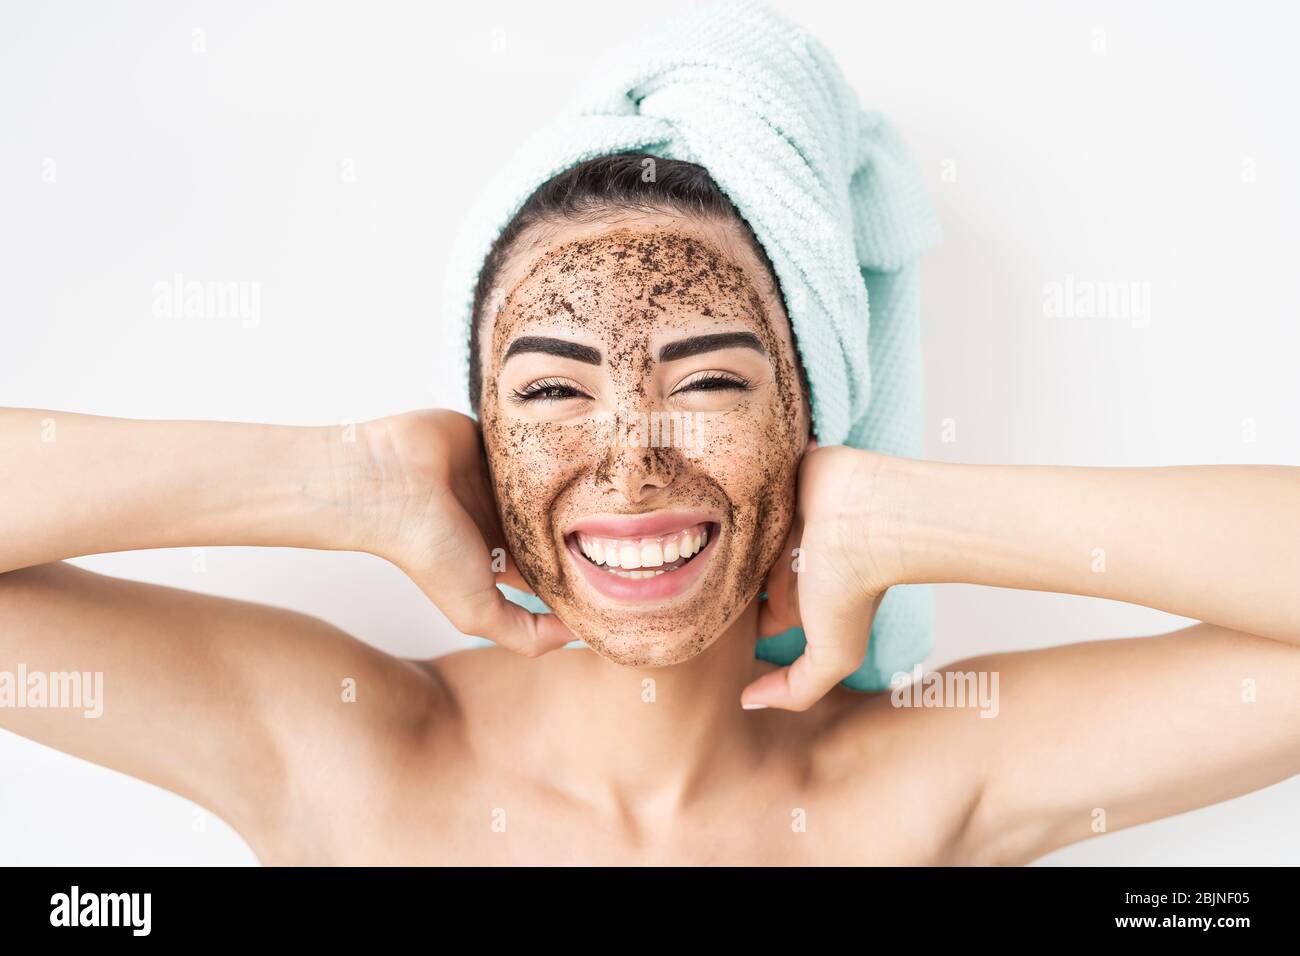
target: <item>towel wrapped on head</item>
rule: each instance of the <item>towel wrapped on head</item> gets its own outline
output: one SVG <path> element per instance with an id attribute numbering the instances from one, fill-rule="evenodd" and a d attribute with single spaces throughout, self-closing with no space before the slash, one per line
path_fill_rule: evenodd
<path id="1" fill-rule="evenodd" d="M 776 272 L 810 387 L 814 433 L 820 445 L 844 444 L 912 458 L 920 454 L 922 412 L 918 259 L 940 237 L 939 225 L 913 158 L 883 116 L 863 108 L 827 50 L 798 26 L 757 0 L 722 0 L 672 19 L 652 35 L 611 52 L 578 98 L 521 146 L 474 206 L 456 243 L 447 274 L 444 309 L 462 353 L 461 369 L 468 377 L 470 326 L 478 276 L 498 237 L 537 188 L 566 169 L 595 157 L 631 151 L 703 165 L 752 229 Z M 927 586 L 900 586 L 888 590 L 874 623 L 865 661 L 844 683 L 857 690 L 878 690 L 928 656 L 933 640 L 933 599 Z M 780 664 L 793 663 L 805 646 L 801 630 L 757 642 L 757 657 Z M 536 597 L 504 588 L 510 598 L 537 612 L 547 610 Z"/>

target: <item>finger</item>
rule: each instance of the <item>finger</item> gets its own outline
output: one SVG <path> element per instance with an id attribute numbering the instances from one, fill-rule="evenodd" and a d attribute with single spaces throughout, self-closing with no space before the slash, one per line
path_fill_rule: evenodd
<path id="1" fill-rule="evenodd" d="M 493 551 L 494 560 L 499 555 L 504 564 L 504 570 L 497 573 L 498 583 L 506 585 L 528 594 L 535 593 L 524 579 L 513 557 L 509 552 L 502 549 L 502 552 Z"/>
<path id="2" fill-rule="evenodd" d="M 494 587 L 448 609 L 447 616 L 454 626 L 464 634 L 485 638 L 523 656 L 535 657 L 557 649 L 577 638 L 553 613 L 535 614 L 513 603 Z"/>
<path id="3" fill-rule="evenodd" d="M 750 708 L 758 706 L 796 711 L 807 710 L 856 669 L 859 663 L 845 657 L 826 653 L 809 645 L 801 656 L 791 665 L 769 672 L 750 684 L 742 693 L 741 702 L 743 707 Z"/>
<path id="4" fill-rule="evenodd" d="M 836 612 L 817 611 L 806 616 L 805 625 L 808 640 L 803 654 L 790 666 L 769 672 L 750 684 L 742 693 L 742 705 L 749 707 L 760 705 L 780 709 L 801 711 L 809 708 L 860 667 L 865 657 L 875 613 L 883 593 Z"/>
<path id="5" fill-rule="evenodd" d="M 466 508 L 491 554 L 493 571 L 498 574 L 498 582 L 528 594 L 534 593 L 522 575 L 507 542 L 496 505 L 495 498 L 485 477 L 488 469 L 479 434 L 482 469 L 476 481 L 472 481 L 458 494 L 464 494 L 472 504 Z M 459 495 L 456 499 L 459 506 Z"/>
<path id="6" fill-rule="evenodd" d="M 525 656 L 538 656 L 576 639 L 554 615 L 532 613 L 508 600 L 496 585 L 508 576 L 506 568 L 499 571 L 501 556 L 490 553 L 470 516 L 463 511 L 452 511 L 443 529 L 447 539 L 433 549 L 441 558 L 433 562 L 426 573 L 415 576 L 427 594 L 458 630 L 467 635 L 483 637 Z"/>
<path id="7" fill-rule="evenodd" d="M 490 512 L 491 523 L 486 529 L 480 526 L 479 530 L 488 548 L 492 563 L 492 568 L 497 577 L 498 582 L 530 594 L 534 593 L 522 576 L 517 563 L 510 551 L 504 535 L 496 518 L 495 509 Z"/>
<path id="8" fill-rule="evenodd" d="M 479 528 L 490 554 L 492 571 L 497 575 L 497 582 L 530 594 L 534 593 L 522 576 L 519 566 L 510 550 L 504 534 L 501 528 L 494 507 L 489 513 L 491 524 L 486 528 Z"/>

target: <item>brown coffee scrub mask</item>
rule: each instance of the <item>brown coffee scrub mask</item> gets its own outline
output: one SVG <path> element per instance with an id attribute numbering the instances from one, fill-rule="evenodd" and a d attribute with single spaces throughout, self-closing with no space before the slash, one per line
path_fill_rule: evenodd
<path id="1" fill-rule="evenodd" d="M 578 637 L 607 659 L 634 667 L 680 663 L 704 650 L 730 626 L 756 597 L 771 566 L 781 553 L 793 518 L 796 474 L 808 437 L 808 412 L 787 317 L 766 270 L 733 223 L 702 223 L 668 214 L 630 215 L 605 222 L 551 226 L 532 242 L 521 241 L 498 280 L 500 309 L 483 316 L 480 416 L 491 475 L 507 541 L 524 580 Z"/>

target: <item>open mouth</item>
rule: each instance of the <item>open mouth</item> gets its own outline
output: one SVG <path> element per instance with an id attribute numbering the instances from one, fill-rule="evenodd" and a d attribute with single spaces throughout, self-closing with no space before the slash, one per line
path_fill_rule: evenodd
<path id="1" fill-rule="evenodd" d="M 567 549 L 582 578 L 601 595 L 616 602 L 643 606 L 679 599 L 695 591 L 722 534 L 721 524 L 705 515 L 676 512 L 658 512 L 634 517 L 617 516 L 586 519 L 564 537 Z"/>
<path id="2" fill-rule="evenodd" d="M 675 572 L 689 564 L 703 552 L 711 539 L 716 539 L 719 530 L 716 522 L 702 522 L 672 533 L 636 538 L 614 538 L 575 532 L 569 536 L 571 542 L 586 561 L 608 573 L 628 580 L 641 580 Z"/>

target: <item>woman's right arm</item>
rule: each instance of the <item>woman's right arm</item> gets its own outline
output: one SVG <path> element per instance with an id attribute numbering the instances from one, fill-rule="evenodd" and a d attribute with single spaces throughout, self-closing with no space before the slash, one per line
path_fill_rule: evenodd
<path id="1" fill-rule="evenodd" d="M 551 616 L 532 615 L 506 600 L 495 587 L 499 582 L 526 589 L 512 561 L 493 561 L 493 552 L 506 554 L 475 423 L 459 413 L 437 410 L 415 412 L 344 427 L 310 427 L 191 421 L 137 421 L 41 410 L 0 409 L 0 573 L 83 555 L 152 548 L 237 545 L 368 551 L 390 560 L 409 574 L 461 632 L 489 638 L 519 653 L 540 654 L 573 639 Z"/>
<path id="2" fill-rule="evenodd" d="M 29 691 L 0 707 L 0 727 L 172 790 L 210 808 L 260 845 L 283 836 L 286 813 L 310 817 L 309 793 L 298 791 L 290 808 L 291 781 L 323 770 L 323 740 L 355 764 L 408 740 L 442 698 L 426 671 L 384 654 L 316 619 L 289 611 L 97 575 L 60 562 L 67 557 L 142 548 L 259 545 L 371 551 L 406 569 L 459 628 L 532 654 L 563 643 L 564 635 L 504 600 L 494 585 L 518 576 L 493 574 L 489 546 L 497 544 L 494 507 L 480 472 L 477 430 L 470 420 L 450 412 L 415 413 L 341 429 L 196 422 L 131 421 L 47 411 L 0 410 L 0 673 L 53 688 L 80 674 L 81 708 L 42 706 Z M 341 689 L 349 679 L 358 691 L 348 704 Z"/>
<path id="3" fill-rule="evenodd" d="M 7 409 L 0 414 L 0 573 L 82 555 L 137 549 L 208 545 L 270 545 L 363 550 L 371 545 L 375 529 L 366 526 L 361 509 L 353 508 L 348 479 L 363 477 L 368 456 L 363 443 L 344 441 L 343 430 L 210 422 L 134 421 L 52 411 Z"/>

